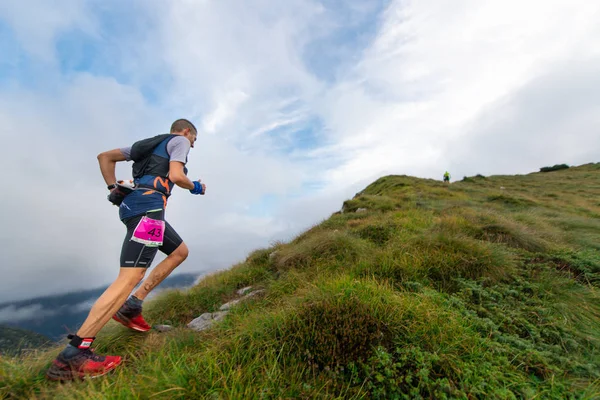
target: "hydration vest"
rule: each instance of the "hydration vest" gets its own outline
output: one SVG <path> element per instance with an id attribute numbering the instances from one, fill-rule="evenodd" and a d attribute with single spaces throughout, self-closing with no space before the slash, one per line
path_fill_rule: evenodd
<path id="1" fill-rule="evenodd" d="M 137 187 L 152 189 L 158 191 L 167 196 L 170 195 L 174 185 L 168 178 L 170 158 L 167 149 L 167 145 L 170 140 L 177 136 L 172 134 L 163 134 L 135 142 L 131 148 L 131 158 L 134 162 L 133 167 L 133 174 L 134 182 Z M 184 174 L 187 174 L 187 169 L 184 165 Z"/>

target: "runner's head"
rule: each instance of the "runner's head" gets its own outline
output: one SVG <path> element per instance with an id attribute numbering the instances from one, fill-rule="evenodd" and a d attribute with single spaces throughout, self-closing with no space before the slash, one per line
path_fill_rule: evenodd
<path id="1" fill-rule="evenodd" d="M 194 147 L 194 143 L 197 138 L 197 130 L 195 126 L 191 122 L 186 119 L 177 119 L 171 126 L 170 134 L 174 134 L 184 136 L 190 141 L 191 147 Z"/>

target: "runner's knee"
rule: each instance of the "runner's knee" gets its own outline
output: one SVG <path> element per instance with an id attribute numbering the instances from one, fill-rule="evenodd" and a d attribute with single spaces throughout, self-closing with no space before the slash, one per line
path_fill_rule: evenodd
<path id="1" fill-rule="evenodd" d="M 179 258 L 183 261 L 187 258 L 189 254 L 189 250 L 186 244 L 182 242 L 172 254 L 173 255 Z"/>
<path id="2" fill-rule="evenodd" d="M 127 284 L 134 287 L 144 278 L 146 270 L 145 268 L 121 268 L 121 271 L 119 275 L 119 279 L 121 279 L 127 282 Z"/>

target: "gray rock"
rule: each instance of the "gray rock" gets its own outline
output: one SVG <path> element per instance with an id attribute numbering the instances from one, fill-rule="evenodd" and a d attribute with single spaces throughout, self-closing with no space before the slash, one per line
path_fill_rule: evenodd
<path id="1" fill-rule="evenodd" d="M 213 322 L 212 319 L 212 314 L 210 313 L 205 313 L 193 320 L 187 325 L 190 328 L 195 330 L 200 331 L 207 329 L 211 326 Z"/>
<path id="2" fill-rule="evenodd" d="M 264 289 L 260 289 L 262 290 L 257 290 L 250 293 L 245 296 L 242 300 L 245 299 L 252 297 L 253 297 L 260 294 L 265 292 L 266 290 Z"/>
<path id="3" fill-rule="evenodd" d="M 212 313 L 212 317 L 214 322 L 216 322 L 220 321 L 225 318 L 229 311 L 219 311 L 221 312 L 216 312 Z"/>
<path id="4" fill-rule="evenodd" d="M 246 294 L 242 297 L 241 298 L 232 300 L 220 306 L 219 310 L 222 311 L 228 311 L 234 306 L 243 301 L 247 299 L 255 296 L 264 292 L 266 291 L 263 289 L 259 289 L 261 290 L 256 290 Z M 247 287 L 239 290 L 238 292 L 239 294 L 242 290 L 245 294 L 249 289 L 250 291 L 251 287 Z"/>
<path id="5" fill-rule="evenodd" d="M 167 332 L 173 329 L 173 327 L 169 325 L 157 325 L 153 326 L 153 328 L 160 332 Z"/>
<path id="6" fill-rule="evenodd" d="M 248 286 L 238 290 L 237 293 L 239 295 L 243 295 L 250 290 L 251 290 L 252 286 Z"/>
<path id="7" fill-rule="evenodd" d="M 198 331 L 202 331 L 207 329 L 211 327 L 214 323 L 219 321 L 223 319 L 227 315 L 228 311 L 220 311 L 222 312 L 209 313 L 205 313 L 190 322 L 187 326 L 192 329 Z"/>
<path id="8" fill-rule="evenodd" d="M 273 251 L 273 252 L 269 254 L 269 260 L 273 260 L 273 258 L 277 255 L 278 251 L 279 250 L 277 250 Z"/>
<path id="9" fill-rule="evenodd" d="M 192 329 L 199 331 L 201 331 L 208 328 L 212 325 L 213 321 L 212 320 L 212 314 L 210 313 L 205 313 L 191 321 L 187 326 Z"/>
<path id="10" fill-rule="evenodd" d="M 366 212 L 367 210 L 367 208 L 358 208 L 356 211 L 356 213 L 362 212 Z"/>
<path id="11" fill-rule="evenodd" d="M 219 309 L 219 310 L 224 311 L 230 310 L 230 308 L 239 303 L 241 299 L 234 299 L 222 305 Z"/>

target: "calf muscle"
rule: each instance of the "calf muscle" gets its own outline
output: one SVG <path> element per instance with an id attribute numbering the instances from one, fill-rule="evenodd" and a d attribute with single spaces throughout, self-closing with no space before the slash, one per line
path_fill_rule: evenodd
<path id="1" fill-rule="evenodd" d="M 142 284 L 133 295 L 142 300 L 157 286 L 177 267 L 187 258 L 187 246 L 183 242 L 178 248 L 154 268 Z"/>
<path id="2" fill-rule="evenodd" d="M 107 323 L 123 304 L 135 286 L 144 276 L 145 270 L 134 268 L 121 268 L 119 275 L 115 281 L 110 285 L 98 299 L 93 306 L 88 316 L 77 333 L 79 337 L 94 337 L 106 323 Z"/>

